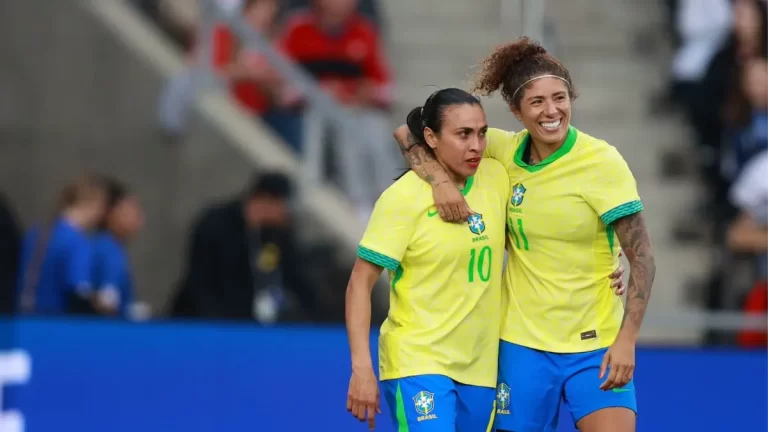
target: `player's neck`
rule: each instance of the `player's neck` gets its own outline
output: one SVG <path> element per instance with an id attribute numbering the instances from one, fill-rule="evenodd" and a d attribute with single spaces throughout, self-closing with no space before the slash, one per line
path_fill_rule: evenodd
<path id="1" fill-rule="evenodd" d="M 544 143 L 534 139 L 531 139 L 530 143 L 531 147 L 531 158 L 537 162 L 534 163 L 540 163 L 545 160 L 553 154 L 564 144 L 565 140 L 559 142 L 553 143 Z"/>
<path id="2" fill-rule="evenodd" d="M 446 172 L 450 179 L 459 189 L 463 189 L 465 186 L 467 178 L 456 173 L 452 170 L 445 164 L 441 161 L 437 160 Z"/>

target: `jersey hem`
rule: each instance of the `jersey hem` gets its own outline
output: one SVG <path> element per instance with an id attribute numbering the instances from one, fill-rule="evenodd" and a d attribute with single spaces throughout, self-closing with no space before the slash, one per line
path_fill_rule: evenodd
<path id="1" fill-rule="evenodd" d="M 587 353 L 607 348 L 611 346 L 612 342 L 603 342 L 588 349 L 582 350 L 559 348 L 561 349 L 551 349 L 553 348 L 542 345 L 526 343 L 509 338 L 501 337 L 501 341 L 531 349 L 548 353 L 561 354 L 578 354 Z"/>
<path id="2" fill-rule="evenodd" d="M 465 380 L 458 377 L 454 374 L 446 373 L 445 371 L 435 370 L 430 371 L 428 370 L 417 372 L 413 370 L 404 370 L 400 372 L 388 374 L 380 373 L 380 381 L 387 381 L 427 375 L 437 375 L 444 376 L 464 385 L 489 388 L 496 388 L 497 384 L 495 379 L 487 384 L 480 384 L 479 381 Z"/>
<path id="3" fill-rule="evenodd" d="M 605 225 L 610 225 L 617 220 L 627 216 L 641 212 L 644 208 L 642 202 L 639 200 L 634 200 L 615 207 L 602 214 L 600 218 Z"/>
<path id="4" fill-rule="evenodd" d="M 359 245 L 357 251 L 357 256 L 364 260 L 392 271 L 396 272 L 400 266 L 400 262 L 395 259 L 361 245 Z"/>

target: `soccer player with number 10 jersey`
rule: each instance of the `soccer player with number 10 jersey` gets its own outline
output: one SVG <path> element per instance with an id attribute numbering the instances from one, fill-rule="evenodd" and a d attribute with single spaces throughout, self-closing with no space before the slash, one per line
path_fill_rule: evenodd
<path id="1" fill-rule="evenodd" d="M 487 431 L 492 427 L 497 370 L 501 308 L 501 280 L 505 240 L 504 210 L 509 193 L 505 170 L 499 162 L 491 160 L 480 162 L 485 148 L 486 118 L 478 99 L 461 89 L 443 89 L 431 95 L 422 107 L 414 109 L 408 116 L 408 126 L 418 143 L 433 155 L 449 175 L 449 180 L 478 211 L 464 225 L 444 223 L 434 210 L 431 188 L 413 172 L 406 173 L 383 193 L 377 202 L 358 250 L 358 256 L 347 289 L 347 325 L 352 356 L 352 377 L 350 381 L 347 408 L 353 415 L 373 428 L 379 408 L 379 392 L 369 347 L 370 330 L 371 290 L 383 269 L 388 269 L 391 283 L 389 315 L 381 329 L 379 344 L 379 362 L 382 390 L 399 431 Z"/>

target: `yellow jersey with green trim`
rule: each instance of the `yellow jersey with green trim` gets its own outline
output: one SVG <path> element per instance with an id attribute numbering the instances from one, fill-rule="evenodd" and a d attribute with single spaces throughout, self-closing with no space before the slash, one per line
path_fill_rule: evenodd
<path id="1" fill-rule="evenodd" d="M 379 343 L 379 359 L 380 379 L 384 380 L 430 374 L 443 375 L 463 384 L 494 388 L 496 384 L 501 308 L 501 285 L 505 238 L 505 211 L 509 193 L 506 170 L 499 162 L 490 159 L 482 161 L 475 175 L 467 180 L 463 192 L 467 201 L 476 214 L 463 223 L 445 223 L 435 209 L 431 186 L 409 171 L 385 191 L 378 200 L 358 249 L 358 256 L 388 270 L 391 283 L 389 314 L 381 328 Z"/>
<path id="2" fill-rule="evenodd" d="M 561 353 L 587 352 L 609 346 L 617 335 L 623 315 L 623 304 L 610 287 L 610 275 L 618 265 L 619 242 L 611 225 L 618 219 L 639 212 L 643 209 L 634 178 L 627 164 L 615 148 L 570 126 L 565 144 L 540 164 L 529 166 L 523 156 L 530 140 L 527 131 L 516 133 L 493 129 L 487 133 L 488 143 L 484 156 L 496 159 L 503 163 L 508 171 L 511 194 L 507 207 L 507 227 L 509 256 L 504 279 L 504 301 L 506 310 L 502 315 L 502 340 L 543 351 Z"/>

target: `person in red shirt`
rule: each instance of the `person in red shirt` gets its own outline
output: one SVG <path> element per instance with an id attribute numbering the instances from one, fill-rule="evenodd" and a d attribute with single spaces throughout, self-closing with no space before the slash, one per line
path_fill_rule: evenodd
<path id="1" fill-rule="evenodd" d="M 399 164 L 397 156 L 385 142 L 389 139 L 388 112 L 392 97 L 392 78 L 375 25 L 358 13 L 357 0 L 313 0 L 310 8 L 295 13 L 288 19 L 280 41 L 282 50 L 316 79 L 319 85 L 346 109 L 349 124 L 333 125 L 335 152 L 339 159 L 342 184 L 363 215 L 369 214 L 376 197 L 392 182 Z M 305 111 L 304 134 L 304 147 L 311 176 L 321 181 L 324 149 L 323 145 L 331 125 L 320 107 L 308 106 Z"/>
<path id="2" fill-rule="evenodd" d="M 228 27 L 219 27 L 214 34 L 213 60 L 216 69 L 229 83 L 234 97 L 242 108 L 255 116 L 259 116 L 269 125 L 292 147 L 298 152 L 301 144 L 301 119 L 295 108 L 289 107 L 292 103 L 288 89 L 283 79 L 269 64 L 266 58 L 259 52 L 248 48 L 244 42 L 236 37 Z M 257 32 L 270 39 L 274 36 L 279 5 L 278 0 L 245 0 L 243 6 L 243 15 L 247 23 Z"/>
<path id="3" fill-rule="evenodd" d="M 297 109 L 289 107 L 295 104 L 289 99 L 291 95 L 280 76 L 271 68 L 266 60 L 259 52 L 248 49 L 246 44 L 223 22 L 218 22 L 212 30 L 209 58 L 201 58 L 200 44 L 193 38 L 187 57 L 188 68 L 171 79 L 161 95 L 158 108 L 158 119 L 163 130 L 172 135 L 179 135 L 184 129 L 187 109 L 192 100 L 194 89 L 192 70 L 200 65 L 201 61 L 211 65 L 215 73 L 225 80 L 231 91 L 232 96 L 239 106 L 251 115 L 259 116 L 292 147 L 298 152 L 301 144 L 302 119 Z M 279 10 L 278 0 L 244 0 L 242 6 L 243 18 L 257 32 L 270 39 L 274 36 L 276 25 L 276 17 Z"/>

